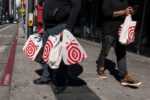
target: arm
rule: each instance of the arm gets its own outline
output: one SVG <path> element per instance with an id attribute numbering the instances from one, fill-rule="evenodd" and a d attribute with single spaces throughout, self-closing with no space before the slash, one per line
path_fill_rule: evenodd
<path id="1" fill-rule="evenodd" d="M 126 9 L 117 11 L 115 11 L 114 10 L 113 17 L 124 16 L 131 14 L 132 16 L 134 13 L 134 11 L 132 7 L 127 7 Z"/>
<path id="2" fill-rule="evenodd" d="M 125 16 L 129 14 L 133 14 L 134 12 L 133 8 L 131 7 L 127 7 L 127 8 L 122 10 L 114 11 L 111 9 L 113 8 L 111 3 L 110 0 L 104 0 L 103 2 L 102 9 L 105 16 L 108 17 L 113 18 L 121 16 Z"/>
<path id="3" fill-rule="evenodd" d="M 81 9 L 81 0 L 71 0 L 71 10 L 67 23 L 66 29 L 70 31 L 71 32 L 72 32 L 75 26 L 76 22 L 77 19 Z M 60 35 L 61 39 L 63 36 L 63 32 L 60 32 L 61 36 Z"/>
<path id="4" fill-rule="evenodd" d="M 113 16 L 114 17 L 124 16 L 125 15 L 125 11 L 124 10 L 120 10 L 118 11 L 114 11 Z"/>
<path id="5" fill-rule="evenodd" d="M 43 28 L 36 34 L 42 34 L 44 32 L 44 28 Z"/>
<path id="6" fill-rule="evenodd" d="M 33 33 L 38 36 L 36 37 L 41 37 L 42 33 L 44 32 L 44 28 L 41 29 L 41 30 L 36 33 Z"/>
<path id="7" fill-rule="evenodd" d="M 70 31 L 72 31 L 74 29 L 76 21 L 80 12 L 81 8 L 81 0 L 71 0 L 71 10 L 68 20 L 66 28 Z"/>

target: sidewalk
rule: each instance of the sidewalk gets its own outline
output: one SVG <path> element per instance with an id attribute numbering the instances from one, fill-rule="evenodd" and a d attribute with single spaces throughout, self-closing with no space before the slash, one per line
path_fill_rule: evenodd
<path id="1" fill-rule="evenodd" d="M 14 66 L 14 70 L 12 80 L 10 92 L 10 100 L 150 100 L 150 79 L 149 75 L 150 71 L 150 58 L 145 57 L 137 55 L 131 53 L 127 53 L 127 56 L 128 70 L 131 75 L 142 82 L 143 84 L 138 88 L 123 87 L 120 84 L 111 73 L 107 70 L 106 71 L 106 75 L 109 77 L 105 80 L 101 80 L 97 77 L 96 72 L 96 64 L 95 62 L 99 54 L 101 46 L 100 44 L 92 42 L 85 40 L 79 39 L 79 41 L 84 48 L 88 55 L 88 58 L 82 62 L 80 64 L 77 68 L 70 68 L 71 73 L 79 77 L 77 81 L 73 80 L 72 85 L 67 88 L 63 93 L 59 94 L 55 94 L 53 93 L 53 89 L 50 84 L 46 85 L 36 85 L 32 83 L 33 79 L 35 79 L 39 77 L 39 75 L 35 72 L 37 72 L 42 68 L 39 64 L 32 61 L 27 58 L 22 51 L 23 46 L 26 40 L 27 39 L 22 37 L 26 34 L 20 31 L 19 33 L 17 46 L 16 50 L 16 54 Z M 113 49 L 110 52 L 108 57 L 111 63 L 116 62 Z M 80 72 L 78 73 L 75 72 Z"/>

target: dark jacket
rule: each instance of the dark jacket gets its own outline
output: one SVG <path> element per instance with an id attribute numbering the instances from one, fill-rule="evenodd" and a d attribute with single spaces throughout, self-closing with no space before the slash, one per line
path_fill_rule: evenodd
<path id="1" fill-rule="evenodd" d="M 55 26 L 59 24 L 64 23 L 68 26 L 65 27 L 70 30 L 72 30 L 74 27 L 80 11 L 81 7 L 81 0 L 45 0 L 43 8 L 43 19 L 44 23 L 48 28 L 48 26 L 52 27 L 50 26 Z"/>
<path id="2" fill-rule="evenodd" d="M 127 1 L 129 0 L 104 0 L 102 5 L 102 9 L 104 16 L 105 21 L 103 22 L 103 26 L 102 30 L 104 35 L 118 36 L 117 35 L 118 29 L 124 20 L 125 19 L 125 15 L 124 17 L 120 16 L 121 17 L 115 17 L 114 19 L 113 15 L 114 11 L 123 10 L 127 8 L 128 7 L 128 3 Z"/>

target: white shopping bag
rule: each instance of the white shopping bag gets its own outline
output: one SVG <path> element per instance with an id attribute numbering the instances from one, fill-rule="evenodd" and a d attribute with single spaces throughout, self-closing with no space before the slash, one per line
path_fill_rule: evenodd
<path id="1" fill-rule="evenodd" d="M 52 49 L 49 57 L 49 63 L 48 61 L 49 66 L 53 69 L 59 68 L 59 66 L 62 60 L 62 42 L 59 41 Z"/>
<path id="2" fill-rule="evenodd" d="M 83 59 L 87 58 L 87 55 L 84 49 L 83 48 L 76 39 L 68 30 L 64 30 L 63 33 L 63 49 L 62 47 L 63 53 L 63 60 L 66 65 L 69 65 L 81 62 Z"/>
<path id="3" fill-rule="evenodd" d="M 119 42 L 122 44 L 128 45 L 129 44 L 133 42 L 134 42 L 135 38 L 135 33 L 136 21 L 132 21 L 131 15 L 127 15 L 129 16 L 126 16 L 124 23 L 122 24 L 120 29 L 119 30 Z"/>
<path id="4" fill-rule="evenodd" d="M 53 69 L 58 68 L 60 63 L 62 59 L 62 44 L 60 40 L 60 35 L 50 35 L 48 38 L 48 39 L 44 48 L 44 52 L 42 57 L 45 62 Z"/>
<path id="5" fill-rule="evenodd" d="M 29 59 L 34 60 L 35 60 L 36 57 L 38 53 L 42 47 L 42 38 L 36 36 L 38 35 L 33 34 L 35 35 L 30 35 L 23 48 L 23 50 L 25 54 Z"/>

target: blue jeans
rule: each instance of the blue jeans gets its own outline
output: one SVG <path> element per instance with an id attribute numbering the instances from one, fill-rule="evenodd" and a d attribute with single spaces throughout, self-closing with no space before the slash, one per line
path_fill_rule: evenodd
<path id="1" fill-rule="evenodd" d="M 65 30 L 65 26 L 67 25 L 63 24 L 60 24 L 60 25 L 50 28 L 45 29 L 45 31 L 42 36 L 43 40 L 43 45 L 42 50 L 44 50 L 44 47 L 48 38 L 49 35 L 56 35 L 60 33 L 64 28 Z M 51 80 L 52 74 L 51 69 L 50 69 L 48 64 L 44 64 L 43 66 L 43 70 L 42 77 L 41 77 L 44 81 L 48 81 Z"/>
<path id="2" fill-rule="evenodd" d="M 102 48 L 99 56 L 97 60 L 98 70 L 101 66 L 102 67 L 106 66 L 103 64 L 105 64 L 105 60 L 107 56 L 112 45 L 114 45 L 115 53 L 116 55 L 118 68 L 119 74 L 119 75 L 122 79 L 126 73 L 127 75 L 127 71 L 126 56 L 126 46 L 121 44 L 119 43 L 121 42 L 119 42 L 117 37 L 109 36 L 105 36 L 103 41 L 102 42 Z"/>
<path id="3" fill-rule="evenodd" d="M 43 72 L 41 77 L 43 81 L 50 81 L 51 80 L 51 76 L 52 70 L 50 69 L 48 64 L 44 64 L 43 67 Z"/>

